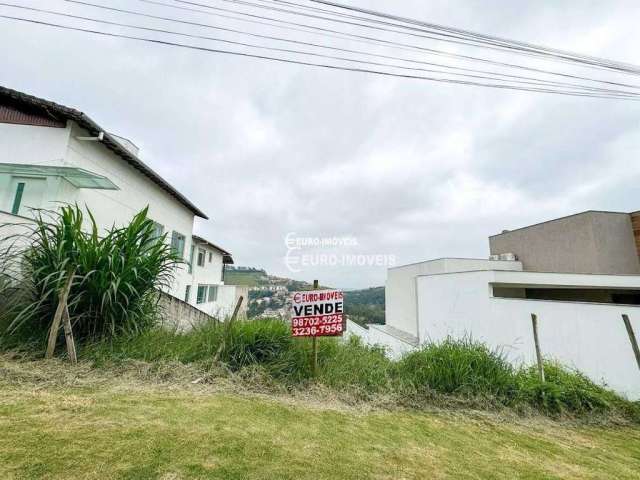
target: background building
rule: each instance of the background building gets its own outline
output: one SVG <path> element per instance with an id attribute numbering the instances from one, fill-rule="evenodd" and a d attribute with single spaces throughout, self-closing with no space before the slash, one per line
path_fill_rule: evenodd
<path id="1" fill-rule="evenodd" d="M 491 259 L 439 259 L 389 269 L 386 286 L 386 325 L 361 327 L 349 322 L 348 331 L 363 338 L 367 343 L 385 345 L 390 355 L 396 357 L 426 342 L 441 341 L 447 338 L 473 338 L 503 352 L 515 364 L 532 365 L 536 360 L 531 315 L 537 315 L 541 348 L 545 358 L 556 360 L 568 367 L 580 370 L 596 382 L 603 383 L 634 400 L 640 398 L 640 371 L 622 315 L 627 315 L 635 332 L 640 332 L 640 269 L 638 263 L 636 214 L 590 211 L 490 237 Z"/>
<path id="2" fill-rule="evenodd" d="M 80 111 L 0 86 L 0 223 L 16 222 L 16 218 L 30 218 L 33 208 L 56 209 L 62 204 L 76 204 L 90 208 L 100 229 L 104 232 L 112 226 L 125 224 L 137 213 L 148 206 L 149 216 L 156 224 L 158 235 L 166 234 L 167 241 L 187 264 L 177 269 L 175 279 L 167 293 L 209 314 L 223 317 L 231 313 L 238 295 L 247 296 L 246 288 L 223 284 L 223 266 L 234 262 L 230 253 L 193 234 L 195 218 L 208 219 L 204 213 L 141 160 L 136 146 L 127 139 L 110 134 Z"/>

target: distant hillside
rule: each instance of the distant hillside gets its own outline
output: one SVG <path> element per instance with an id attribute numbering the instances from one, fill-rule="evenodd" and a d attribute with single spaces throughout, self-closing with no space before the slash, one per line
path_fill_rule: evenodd
<path id="1" fill-rule="evenodd" d="M 269 285 L 268 278 L 265 271 L 256 269 L 248 270 L 242 270 L 234 269 L 232 270 L 226 270 L 225 275 L 225 283 L 231 285 L 243 285 L 252 286 Z"/>
<path id="2" fill-rule="evenodd" d="M 231 285 L 248 285 L 252 290 L 249 295 L 248 311 L 249 317 L 268 316 L 284 316 L 288 309 L 289 301 L 289 292 L 308 290 L 312 288 L 312 283 L 269 275 L 265 270 L 252 267 L 236 267 L 225 272 L 225 283 Z M 345 291 L 345 312 L 351 320 L 364 325 L 368 323 L 385 324 L 385 287 L 374 287 L 360 290 Z M 320 288 L 332 288 L 323 286 Z"/>
<path id="3" fill-rule="evenodd" d="M 385 287 L 374 287 L 368 289 L 349 291 L 345 292 L 345 311 L 351 320 L 355 322 L 363 325 L 368 323 L 385 324 Z"/>

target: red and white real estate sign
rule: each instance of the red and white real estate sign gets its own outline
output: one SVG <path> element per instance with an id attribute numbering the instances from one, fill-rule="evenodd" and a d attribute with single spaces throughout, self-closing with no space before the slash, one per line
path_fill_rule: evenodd
<path id="1" fill-rule="evenodd" d="M 344 296 L 342 291 L 334 290 L 315 290 L 311 291 L 297 292 L 292 294 L 291 321 L 293 337 L 339 336 L 343 334 L 344 326 Z"/>

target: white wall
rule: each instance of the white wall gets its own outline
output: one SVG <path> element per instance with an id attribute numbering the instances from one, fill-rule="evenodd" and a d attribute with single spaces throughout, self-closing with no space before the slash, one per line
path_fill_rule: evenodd
<path id="1" fill-rule="evenodd" d="M 0 124 L 0 162 L 58 166 L 69 166 L 82 168 L 107 177 L 118 186 L 120 190 L 77 189 L 68 182 L 54 177 L 47 179 L 47 188 L 42 205 L 32 205 L 41 208 L 56 208 L 60 203 L 77 203 L 81 206 L 89 206 L 99 226 L 103 231 L 114 225 L 124 225 L 137 213 L 148 205 L 150 218 L 164 226 L 170 243 L 172 230 L 178 231 L 186 237 L 184 255 L 188 259 L 194 220 L 194 214 L 146 176 L 108 149 L 101 142 L 79 141 L 76 136 L 92 136 L 73 122 L 69 122 L 67 128 L 58 128 L 22 125 Z M 181 267 L 176 270 L 176 278 L 169 293 L 184 299 L 185 285 L 189 282 L 186 268 Z M 12 196 L 6 183 L 8 176 L 0 176 L 0 209 L 9 210 Z"/>
<path id="2" fill-rule="evenodd" d="M 386 331 L 384 325 L 369 324 L 366 328 L 348 319 L 346 325 L 346 330 L 343 337 L 347 339 L 352 336 L 359 337 L 364 344 L 372 346 L 380 346 L 384 348 L 387 356 L 392 359 L 399 359 L 405 354 L 415 349 L 415 346 L 402 340 L 402 339 Z"/>
<path id="3" fill-rule="evenodd" d="M 481 271 L 477 272 L 422 276 L 417 278 L 418 307 L 422 339 L 426 341 L 440 341 L 449 336 L 458 337 L 470 336 L 495 348 L 503 349 L 513 364 L 535 364 L 535 354 L 530 313 L 538 314 L 540 344 L 544 356 L 581 371 L 598 383 L 604 382 L 613 389 L 633 399 L 640 399 L 640 373 L 621 316 L 624 312 L 629 315 L 637 335 L 640 335 L 640 307 L 589 303 L 493 298 L 490 283 L 515 277 L 524 283 L 528 279 L 532 284 L 573 285 L 579 276 L 584 283 L 620 285 L 640 284 L 640 277 L 625 276 L 544 274 L 521 272 L 512 273 Z"/>
<path id="4" fill-rule="evenodd" d="M 42 165 L 58 165 L 66 155 L 67 144 L 70 134 L 70 127 L 65 128 L 47 127 L 0 123 L 0 162 L 5 163 L 37 164 Z"/>
<path id="5" fill-rule="evenodd" d="M 415 279 L 419 275 L 453 272 L 480 270 L 522 270 L 521 262 L 511 261 L 496 261 L 485 259 L 463 259 L 447 258 L 427 261 L 388 269 L 385 293 L 385 308 L 386 324 L 392 326 L 422 339 L 419 332 L 416 313 L 417 307 Z"/>

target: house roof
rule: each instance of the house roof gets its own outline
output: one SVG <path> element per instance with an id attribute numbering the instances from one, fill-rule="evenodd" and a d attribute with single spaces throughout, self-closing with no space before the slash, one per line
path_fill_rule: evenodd
<path id="1" fill-rule="evenodd" d="M 508 230 L 504 230 L 500 233 L 489 236 L 489 238 L 499 237 L 500 236 L 527 229 L 554 222 L 561 221 L 574 217 L 589 214 L 596 214 L 619 215 L 629 215 L 636 212 L 627 213 L 629 212 L 610 211 L 602 210 L 595 210 L 591 209 L 557 218 L 544 221 L 540 222 L 530 225 Z"/>
<path id="2" fill-rule="evenodd" d="M 233 258 L 231 253 L 225 250 L 213 243 L 201 237 L 196 235 L 192 235 L 192 239 L 197 243 L 204 244 L 209 246 L 219 251 L 223 256 L 223 264 L 234 264 Z"/>
<path id="3" fill-rule="evenodd" d="M 198 217 L 209 219 L 206 215 L 177 190 L 135 155 L 124 147 L 118 140 L 81 111 L 11 89 L 0 86 L 0 100 L 9 99 L 17 104 L 27 106 L 40 112 L 55 121 L 72 120 L 91 134 L 97 136 L 103 131 L 104 136 L 102 144 L 163 189 Z"/>

